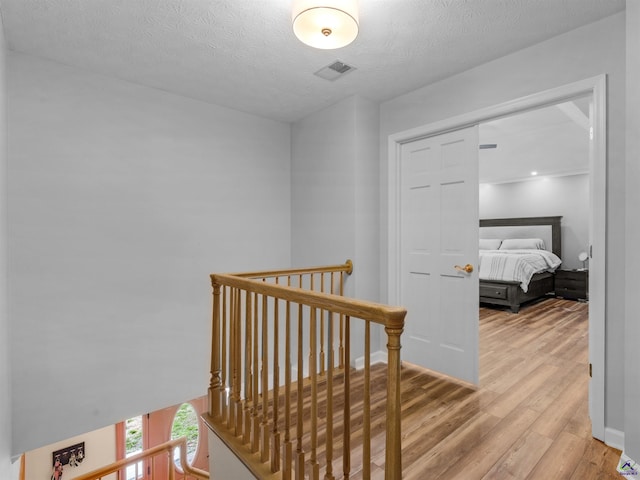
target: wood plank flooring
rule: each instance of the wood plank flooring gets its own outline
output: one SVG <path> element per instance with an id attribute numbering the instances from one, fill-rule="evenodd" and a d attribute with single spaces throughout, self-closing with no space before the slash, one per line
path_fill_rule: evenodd
<path id="1" fill-rule="evenodd" d="M 592 439 L 588 410 L 588 304 L 560 299 L 549 299 L 526 307 L 516 315 L 506 310 L 480 309 L 480 387 L 476 389 L 411 365 L 403 365 L 402 375 L 403 389 L 403 479 L 545 479 L 620 479 L 616 468 L 621 452 Z M 384 478 L 384 448 L 379 444 L 371 478 Z"/>
<path id="2" fill-rule="evenodd" d="M 593 439 L 588 414 L 588 304 L 551 298 L 522 308 L 517 315 L 507 310 L 480 308 L 480 386 L 476 388 L 406 363 L 402 366 L 402 442 L 403 480 L 461 479 L 522 480 L 562 480 L 619 479 L 616 468 L 621 452 Z M 339 393 L 344 378 L 341 372 L 335 375 L 334 408 L 332 418 L 335 433 L 331 469 L 327 469 L 324 430 L 327 421 L 326 386 L 322 380 L 318 387 L 318 422 L 320 437 L 316 453 L 322 478 L 343 478 L 342 452 L 343 400 Z M 385 443 L 386 365 L 373 365 L 371 377 L 371 408 L 372 412 L 371 479 L 384 480 Z M 346 478 L 360 480 L 362 476 L 363 375 L 352 370 L 352 407 L 350 417 L 352 454 Z M 308 433 L 303 437 L 303 449 L 309 462 L 311 447 Z M 305 398 L 305 433 L 309 431 L 309 394 Z M 290 436 L 295 440 L 295 421 Z M 296 397 L 294 388 L 292 399 L 295 410 Z M 280 417 L 280 432 L 285 428 Z"/>

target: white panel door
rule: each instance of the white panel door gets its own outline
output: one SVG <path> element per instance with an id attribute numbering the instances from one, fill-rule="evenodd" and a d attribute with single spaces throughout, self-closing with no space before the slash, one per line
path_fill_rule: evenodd
<path id="1" fill-rule="evenodd" d="M 401 146 L 400 171 L 400 303 L 408 309 L 402 341 L 402 360 L 410 362 L 477 385 L 478 381 L 479 308 L 477 267 L 478 259 L 478 127 L 469 128 L 407 143 Z M 455 265 L 465 267 L 468 263 L 474 270 L 469 273 L 456 269 Z"/>

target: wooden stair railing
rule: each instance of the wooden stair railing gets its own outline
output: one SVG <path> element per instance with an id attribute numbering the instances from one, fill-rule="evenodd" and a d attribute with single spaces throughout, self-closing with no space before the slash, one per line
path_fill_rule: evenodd
<path id="1" fill-rule="evenodd" d="M 165 457 L 161 460 L 166 462 L 168 477 L 162 476 L 168 480 L 183 479 L 209 480 L 210 476 L 208 472 L 190 466 L 187 461 L 187 441 L 186 437 L 181 437 L 148 449 L 138 454 L 120 460 L 108 465 L 76 477 L 72 480 L 99 480 L 116 472 L 116 479 L 121 480 L 121 472 L 128 467 L 137 464 L 142 461 L 153 461 L 154 458 L 161 455 Z M 177 474 L 174 464 L 173 455 L 176 448 L 180 448 L 180 466 L 183 472 L 182 474 Z M 153 467 L 151 470 L 151 476 L 144 475 L 145 479 L 154 480 Z M 137 474 L 135 478 L 139 478 Z"/>
<path id="2" fill-rule="evenodd" d="M 211 378 L 209 390 L 209 413 L 204 418 L 209 427 L 235 454 L 256 477 L 290 480 L 318 479 L 332 480 L 336 478 L 333 469 L 341 467 L 340 478 L 352 478 L 352 450 L 358 452 L 362 466 L 358 475 L 367 480 L 371 477 L 372 447 L 370 391 L 371 341 L 371 324 L 383 325 L 387 337 L 387 395 L 384 449 L 386 480 L 401 480 L 400 336 L 404 326 L 405 309 L 343 297 L 345 274 L 351 274 L 352 264 L 348 261 L 341 265 L 277 271 L 211 275 L 213 294 Z M 352 365 L 356 356 L 364 358 L 364 388 L 362 404 L 351 405 L 351 385 Z M 352 424 L 356 416 L 363 429 L 352 442 Z"/>

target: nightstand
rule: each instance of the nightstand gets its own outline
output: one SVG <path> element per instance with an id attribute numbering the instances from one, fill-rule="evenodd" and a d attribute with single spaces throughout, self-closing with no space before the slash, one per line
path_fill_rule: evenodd
<path id="1" fill-rule="evenodd" d="M 556 296 L 568 299 L 587 301 L 588 299 L 588 270 L 557 270 L 555 276 L 555 292 Z"/>

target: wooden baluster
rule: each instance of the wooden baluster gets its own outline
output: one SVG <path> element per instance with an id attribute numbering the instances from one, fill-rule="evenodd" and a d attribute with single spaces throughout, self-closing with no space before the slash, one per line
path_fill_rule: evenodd
<path id="1" fill-rule="evenodd" d="M 235 339 L 236 331 L 235 327 L 236 313 L 236 297 L 238 293 L 238 288 L 231 289 L 231 295 L 229 299 L 229 344 L 228 348 L 229 354 L 227 362 L 228 371 L 227 372 L 227 404 L 228 413 L 227 420 L 227 427 L 229 430 L 233 430 L 235 417 L 233 398 L 233 381 L 235 364 L 234 360 L 235 350 Z"/>
<path id="2" fill-rule="evenodd" d="M 261 362 L 262 382 L 261 388 L 262 400 L 262 413 L 261 432 L 262 436 L 260 461 L 264 462 L 268 461 L 270 456 L 269 439 L 269 432 L 268 405 L 269 391 L 268 376 L 269 372 L 268 341 L 268 299 L 267 295 L 262 295 L 262 326 L 261 330 L 262 340 L 262 358 Z"/>
<path id="3" fill-rule="evenodd" d="M 211 355 L 211 377 L 209 391 L 209 414 L 213 417 L 214 421 L 219 421 L 221 412 L 220 407 L 222 385 L 221 374 L 221 349 L 220 326 L 220 291 L 221 289 L 219 284 L 213 284 L 212 336 Z"/>
<path id="4" fill-rule="evenodd" d="M 333 459 L 333 377 L 334 373 L 333 358 L 334 354 L 333 339 L 333 314 L 329 313 L 327 329 L 327 350 L 329 357 L 327 368 L 327 385 L 326 400 L 327 404 L 326 423 L 326 467 L 325 480 L 335 480 L 332 463 Z"/>
<path id="5" fill-rule="evenodd" d="M 280 446 L 280 434 L 278 425 L 279 419 L 279 405 L 280 401 L 279 394 L 279 306 L 279 300 L 274 297 L 273 316 L 274 314 L 273 329 L 274 333 L 273 348 L 273 404 L 272 422 L 273 422 L 271 442 L 271 472 L 274 473 L 280 470 L 280 457 L 281 453 Z M 277 277 L 274 283 L 278 284 L 279 281 Z"/>
<path id="6" fill-rule="evenodd" d="M 324 310 L 320 310 L 320 357 L 319 361 L 320 369 L 320 375 L 325 375 L 325 352 L 324 348 L 325 336 L 325 329 Z M 320 292 L 324 294 L 324 280 L 325 282 L 324 271 L 320 275 Z"/>
<path id="7" fill-rule="evenodd" d="M 245 404 L 242 397 L 245 372 L 243 368 L 243 327 L 245 320 L 246 312 L 243 307 L 246 305 L 246 297 L 250 294 L 245 290 L 239 290 L 238 301 L 238 319 L 236 327 L 237 332 L 236 339 L 236 347 L 237 345 L 236 358 L 237 382 L 236 387 L 237 409 L 236 428 L 237 432 L 236 435 L 241 436 L 243 432 L 243 416 Z M 243 295 L 245 300 L 243 301 Z"/>
<path id="8" fill-rule="evenodd" d="M 245 367 L 244 380 L 244 388 L 245 392 L 244 409 L 243 440 L 243 444 L 249 444 L 251 436 L 251 421 L 253 410 L 252 371 L 252 308 L 252 293 L 247 290 L 245 300 L 245 345 L 244 349 L 245 355 L 244 369 Z"/>
<path id="9" fill-rule="evenodd" d="M 232 389 L 235 415 L 234 424 L 235 435 L 238 436 L 242 434 L 242 418 L 243 408 L 241 394 L 241 389 L 243 381 L 242 374 L 242 325 L 243 321 L 242 314 L 242 290 L 238 289 L 236 297 L 236 310 L 234 330 L 234 387 Z"/>
<path id="10" fill-rule="evenodd" d="M 402 326 L 397 326 L 391 327 L 385 326 L 388 340 L 387 347 L 388 352 L 387 405 L 386 412 L 387 428 L 386 432 L 385 473 L 385 479 L 390 480 L 401 480 L 402 474 L 401 433 L 401 393 L 400 382 L 401 368 L 400 351 L 401 347 L 400 338 L 403 330 Z"/>
<path id="11" fill-rule="evenodd" d="M 291 363 L 291 303 L 286 300 L 285 307 L 285 400 L 284 413 L 285 417 L 284 428 L 283 469 L 282 480 L 291 480 L 292 471 L 293 449 L 290 432 L 291 426 L 291 384 L 292 380 Z M 287 286 L 291 288 L 291 276 L 287 276 Z"/>
<path id="12" fill-rule="evenodd" d="M 350 359 L 350 316 L 344 317 L 344 335 L 346 362 L 347 368 L 344 368 L 344 421 L 343 444 L 343 479 L 348 480 L 350 476 L 351 464 L 351 393 L 349 359 Z M 343 323 L 343 317 L 341 314 L 341 326 Z"/>
<path id="13" fill-rule="evenodd" d="M 222 362 L 221 370 L 222 374 L 222 381 L 221 402 L 222 406 L 221 417 L 221 421 L 226 424 L 228 419 L 227 376 L 227 344 L 228 340 L 227 327 L 229 313 L 227 308 L 228 304 L 228 297 L 230 294 L 230 288 L 224 287 L 223 294 L 222 332 L 222 350 L 221 354 Z"/>
<path id="14" fill-rule="evenodd" d="M 346 341 L 344 338 L 345 316 L 341 314 L 340 317 L 340 328 L 339 335 L 340 339 L 339 354 L 339 364 L 340 368 L 349 368 L 348 355 L 346 357 L 345 346 Z M 339 277 L 338 294 L 342 297 L 344 294 L 343 288 L 344 280 L 344 276 L 343 272 L 339 272 Z"/>
<path id="15" fill-rule="evenodd" d="M 370 398 L 371 394 L 370 387 L 370 366 L 371 362 L 370 347 L 370 322 L 365 321 L 365 347 L 364 370 L 364 403 L 363 426 L 363 479 L 369 479 L 371 475 L 371 411 Z"/>
<path id="16" fill-rule="evenodd" d="M 229 321 L 229 348 L 228 371 L 229 384 L 228 391 L 228 411 L 227 426 L 229 430 L 234 431 L 235 429 L 235 401 L 234 397 L 236 377 L 235 352 L 236 354 L 236 330 L 235 326 L 237 321 L 237 303 L 238 289 L 234 288 L 231 291 L 231 295 L 229 301 L 230 314 Z"/>
<path id="17" fill-rule="evenodd" d="M 318 436 L 318 410 L 317 357 L 317 329 L 316 318 L 317 308 L 311 308 L 310 317 L 310 343 L 309 366 L 309 370 L 311 389 L 311 445 L 310 460 L 311 476 L 312 480 L 319 480 L 319 465 L 317 456 Z"/>
<path id="18" fill-rule="evenodd" d="M 252 434 L 251 453 L 256 453 L 259 449 L 259 426 L 260 422 L 259 409 L 259 328 L 258 301 L 258 295 L 254 293 L 253 298 L 254 313 L 253 316 L 253 362 L 252 375 L 253 385 L 252 390 L 253 398 L 252 407 L 253 405 L 252 418 L 253 422 L 252 429 Z"/>
<path id="19" fill-rule="evenodd" d="M 303 307 L 301 303 L 298 305 L 297 354 L 297 400 L 296 423 L 296 453 L 295 480 L 303 480 L 305 476 L 305 453 L 303 448 L 302 439 L 304 431 L 303 428 L 303 382 L 304 378 L 303 373 L 304 368 L 303 347 Z M 302 288 L 303 280 L 301 274 L 299 277 L 299 287 Z"/>

